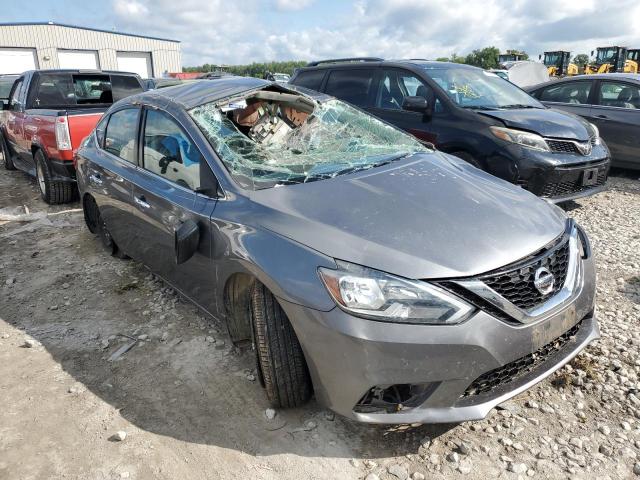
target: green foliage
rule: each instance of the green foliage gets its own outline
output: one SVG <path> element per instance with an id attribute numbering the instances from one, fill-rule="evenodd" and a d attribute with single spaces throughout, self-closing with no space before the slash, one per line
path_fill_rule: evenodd
<path id="1" fill-rule="evenodd" d="M 589 63 L 589 55 L 585 54 L 578 54 L 576 55 L 575 55 L 571 63 L 575 63 L 578 67 L 583 67 L 587 64 Z"/>
<path id="2" fill-rule="evenodd" d="M 253 63 L 249 65 L 228 65 L 222 66 L 210 64 L 205 64 L 201 66 L 189 67 L 184 67 L 183 72 L 207 72 L 222 71 L 241 76 L 250 76 L 259 78 L 263 78 L 266 72 L 277 73 L 286 73 L 291 75 L 295 69 L 306 65 L 309 62 L 303 61 L 282 61 L 278 62 Z"/>
<path id="3" fill-rule="evenodd" d="M 496 68 L 498 65 L 498 61 L 499 49 L 495 47 L 484 47 L 486 48 L 473 50 L 471 53 L 466 56 L 464 63 L 486 69 Z"/>
<path id="4" fill-rule="evenodd" d="M 511 49 L 509 49 L 505 51 L 507 52 L 505 53 L 515 55 L 520 55 L 522 60 L 528 60 L 529 58 L 528 54 L 524 51 L 515 50 Z"/>

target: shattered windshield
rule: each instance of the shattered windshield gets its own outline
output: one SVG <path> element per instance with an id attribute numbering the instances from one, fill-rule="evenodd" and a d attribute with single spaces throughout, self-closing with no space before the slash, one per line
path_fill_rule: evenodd
<path id="1" fill-rule="evenodd" d="M 538 101 L 511 83 L 504 81 L 494 74 L 480 69 L 462 68 L 445 68 L 423 67 L 427 75 L 437 83 L 453 102 L 463 108 L 486 110 L 514 108 L 544 108 Z"/>
<path id="2" fill-rule="evenodd" d="M 320 180 L 379 166 L 427 149 L 414 138 L 387 124 L 338 100 L 331 100 L 320 103 L 298 94 L 261 90 L 240 98 L 205 104 L 190 110 L 190 114 L 208 139 L 233 177 L 245 188 L 260 189 L 281 185 L 301 183 Z"/>

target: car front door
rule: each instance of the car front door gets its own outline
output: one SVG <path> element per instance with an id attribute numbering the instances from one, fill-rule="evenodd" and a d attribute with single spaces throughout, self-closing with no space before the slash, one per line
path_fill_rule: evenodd
<path id="1" fill-rule="evenodd" d="M 597 95 L 592 110 L 592 116 L 591 121 L 599 128 L 601 136 L 605 141 L 611 152 L 613 165 L 640 168 L 640 116 L 640 85 L 620 81 L 606 80 L 600 80 L 596 88 Z"/>
<path id="2" fill-rule="evenodd" d="M 211 260 L 211 231 L 210 218 L 216 203 L 216 199 L 196 192 L 200 187 L 201 171 L 209 167 L 196 144 L 177 119 L 168 113 L 157 109 L 145 108 L 143 117 L 139 151 L 141 160 L 133 189 L 133 203 L 136 219 L 135 239 L 130 255 L 142 262 L 192 300 L 211 313 L 216 312 L 216 296 L 215 273 Z M 199 244 L 196 253 L 184 263 L 177 264 L 175 252 L 175 233 L 186 222 L 196 223 L 199 231 Z"/>
<path id="3" fill-rule="evenodd" d="M 435 98 L 435 94 L 430 86 L 409 71 L 397 68 L 380 69 L 380 74 L 377 78 L 375 86 L 376 92 L 373 106 L 367 110 L 373 114 L 413 135 L 420 140 L 437 144 L 439 135 L 439 120 L 444 108 L 440 101 L 436 100 L 431 117 L 423 113 L 404 110 L 402 107 L 405 96 L 420 96 L 426 98 Z"/>
<path id="4" fill-rule="evenodd" d="M 552 83 L 533 95 L 546 105 L 550 107 L 562 110 L 590 119 L 591 115 L 591 106 L 594 93 L 594 80 L 576 80 L 574 81 Z"/>

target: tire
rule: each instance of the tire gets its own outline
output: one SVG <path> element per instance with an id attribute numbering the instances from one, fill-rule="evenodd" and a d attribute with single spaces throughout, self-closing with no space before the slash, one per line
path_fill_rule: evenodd
<path id="1" fill-rule="evenodd" d="M 245 276 L 236 275 L 230 279 L 225 298 L 226 302 L 226 309 L 228 313 L 227 325 L 230 337 L 234 343 L 252 339 L 253 335 L 251 324 L 251 301 L 254 282 L 247 280 Z"/>
<path id="2" fill-rule="evenodd" d="M 83 202 L 83 210 L 85 222 L 90 232 L 97 235 L 100 239 L 101 243 L 106 251 L 111 255 L 117 258 L 124 259 L 129 258 L 118 246 L 111 236 L 101 215 L 99 208 L 94 199 L 91 195 L 85 195 Z"/>
<path id="3" fill-rule="evenodd" d="M 481 165 L 472 155 L 467 152 L 463 151 L 458 151 L 454 152 L 451 152 L 450 154 L 459 158 L 463 160 L 477 168 L 484 170 L 484 169 Z"/>
<path id="4" fill-rule="evenodd" d="M 2 153 L 4 160 L 5 170 L 16 170 L 16 168 L 11 157 L 9 149 L 3 134 L 0 134 L 0 149 Z"/>
<path id="5" fill-rule="evenodd" d="M 41 149 L 37 149 L 34 155 L 36 171 L 36 177 L 42 198 L 47 204 L 57 204 L 68 203 L 74 199 L 76 191 L 76 187 L 74 183 L 69 181 L 55 181 L 52 177 L 49 163 L 45 157 Z"/>
<path id="6" fill-rule="evenodd" d="M 303 352 L 292 326 L 276 299 L 263 284 L 256 282 L 251 295 L 251 308 L 254 331 L 254 342 L 258 359 L 258 368 L 266 390 L 267 396 L 272 405 L 277 408 L 285 408 L 298 407 L 307 402 L 311 395 L 312 387 L 310 378 Z"/>

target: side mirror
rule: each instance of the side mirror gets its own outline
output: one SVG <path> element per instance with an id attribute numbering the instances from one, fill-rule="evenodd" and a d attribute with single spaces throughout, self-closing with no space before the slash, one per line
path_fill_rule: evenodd
<path id="1" fill-rule="evenodd" d="M 417 112 L 421 113 L 425 113 L 429 108 L 428 100 L 424 97 L 420 96 L 408 96 L 403 99 L 402 108 L 404 110 Z"/>
<path id="2" fill-rule="evenodd" d="M 591 57 L 592 56 L 594 55 L 594 51 L 592 50 L 590 53 Z"/>
<path id="3" fill-rule="evenodd" d="M 191 258 L 197 250 L 199 243 L 199 226 L 192 220 L 187 220 L 174 230 L 174 244 L 176 265 L 182 264 Z"/>
<path id="4" fill-rule="evenodd" d="M 540 53 L 538 56 L 539 61 L 540 60 L 542 59 L 542 55 Z"/>

